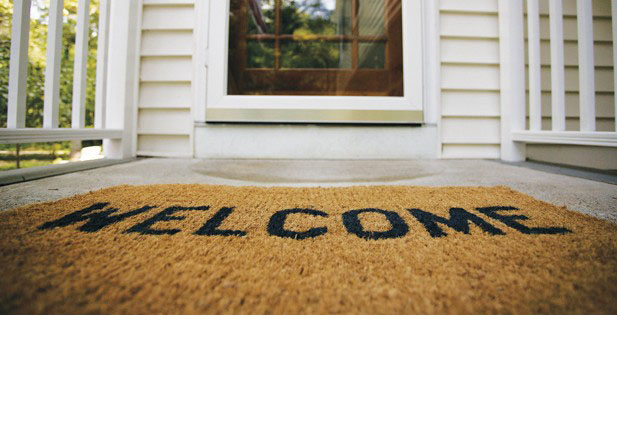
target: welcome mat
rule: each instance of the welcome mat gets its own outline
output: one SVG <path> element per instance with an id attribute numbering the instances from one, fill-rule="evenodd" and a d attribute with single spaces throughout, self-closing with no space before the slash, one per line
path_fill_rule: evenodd
<path id="1" fill-rule="evenodd" d="M 38 204 L 0 213 L 0 312 L 6 313 L 289 314 L 324 314 L 617 313 L 617 225 L 556 207 L 503 187 L 443 187 L 260 188 L 195 185 L 160 185 L 156 186 L 118 186 L 50 203 Z"/>

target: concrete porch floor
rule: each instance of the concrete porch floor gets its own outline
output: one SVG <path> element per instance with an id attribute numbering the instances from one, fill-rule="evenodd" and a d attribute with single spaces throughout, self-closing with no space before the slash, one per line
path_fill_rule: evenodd
<path id="1" fill-rule="evenodd" d="M 264 186 L 313 186 L 398 185 L 433 186 L 487 186 L 504 185 L 544 201 L 617 223 L 617 185 L 485 160 L 361 160 L 324 161 L 310 160 L 211 160 L 150 158 L 122 164 L 47 178 L 0 187 L 0 211 L 32 203 L 50 201 L 111 186 L 127 184 L 134 185 L 185 183 Z"/>

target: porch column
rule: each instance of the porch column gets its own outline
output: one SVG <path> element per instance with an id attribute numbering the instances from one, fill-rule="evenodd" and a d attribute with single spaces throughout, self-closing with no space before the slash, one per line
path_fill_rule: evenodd
<path id="1" fill-rule="evenodd" d="M 501 159 L 505 161 L 523 161 L 527 158 L 525 144 L 514 142 L 512 136 L 512 131 L 521 131 L 526 129 L 525 119 L 525 68 L 523 0 L 499 0 L 500 61 L 501 65 L 500 73 L 501 83 Z"/>
<path id="2" fill-rule="evenodd" d="M 106 72 L 107 88 L 105 111 L 105 127 L 112 129 L 123 129 L 123 139 L 106 139 L 103 143 L 103 152 L 107 158 L 120 159 L 135 157 L 136 153 L 136 137 L 135 120 L 137 108 L 137 76 L 138 42 L 137 38 L 141 32 L 139 18 L 139 0 L 110 0 L 109 25 L 109 40 L 108 63 Z"/>

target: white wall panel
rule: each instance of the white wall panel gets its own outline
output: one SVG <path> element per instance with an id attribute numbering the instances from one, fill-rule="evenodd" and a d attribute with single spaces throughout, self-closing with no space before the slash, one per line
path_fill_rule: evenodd
<path id="1" fill-rule="evenodd" d="M 194 6 L 185 4 L 175 5 L 172 4 L 168 5 L 151 5 L 145 4 L 143 7 L 142 30 L 174 30 L 181 29 L 192 30 L 195 22 L 194 13 Z"/>
<path id="2" fill-rule="evenodd" d="M 143 134 L 177 135 L 188 134 L 192 127 L 191 109 L 172 109 L 168 108 L 160 109 L 146 109 L 139 110 L 138 133 Z"/>
<path id="3" fill-rule="evenodd" d="M 192 58 L 190 57 L 142 57 L 141 62 L 140 79 L 145 82 L 150 81 L 187 82 L 191 82 L 193 70 L 192 67 Z"/>
<path id="4" fill-rule="evenodd" d="M 475 64 L 448 64 L 442 63 L 441 73 L 442 85 L 442 90 L 499 90 L 500 86 L 499 65 Z"/>
<path id="5" fill-rule="evenodd" d="M 471 142 L 480 143 L 500 144 L 501 136 L 499 121 L 494 118 L 447 117 L 442 119 L 442 141 L 444 144 L 467 143 Z"/>
<path id="6" fill-rule="evenodd" d="M 498 38 L 499 32 L 498 20 L 495 15 L 481 13 L 483 14 L 460 13 L 452 11 L 443 11 L 440 18 L 441 32 L 442 36 L 465 37 L 488 38 Z"/>
<path id="7" fill-rule="evenodd" d="M 500 158 L 501 149 L 499 145 L 466 144 L 443 144 L 443 158 L 474 159 L 496 159 Z"/>
<path id="8" fill-rule="evenodd" d="M 142 32 L 141 45 L 141 52 L 142 56 L 192 56 L 194 47 L 193 44 L 193 32 L 190 30 L 146 30 Z"/>
<path id="9" fill-rule="evenodd" d="M 500 158 L 500 105 L 499 37 L 498 0 L 474 0 L 470 1 L 450 0 L 442 0 L 440 4 L 441 14 L 441 86 L 442 120 L 441 125 L 442 157 L 447 158 Z"/>
<path id="10" fill-rule="evenodd" d="M 142 134 L 138 136 L 138 149 L 137 154 L 143 156 L 181 157 L 192 157 L 192 151 L 190 141 L 190 136 L 186 135 L 146 135 Z"/>
<path id="11" fill-rule="evenodd" d="M 444 63 L 459 63 L 482 64 L 499 64 L 499 43 L 488 43 L 483 39 L 464 39 L 453 37 L 441 37 L 441 61 Z"/>
<path id="12" fill-rule="evenodd" d="M 193 0 L 143 0 L 143 8 L 140 59 L 140 81 L 138 123 L 138 155 L 157 156 L 188 157 L 193 155 L 191 140 L 193 132 L 192 105 L 194 39 L 195 13 Z"/>

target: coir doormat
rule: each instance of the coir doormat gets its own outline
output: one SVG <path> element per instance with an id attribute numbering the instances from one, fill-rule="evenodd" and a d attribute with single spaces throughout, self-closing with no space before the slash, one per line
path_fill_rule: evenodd
<path id="1" fill-rule="evenodd" d="M 262 314 L 537 313 L 617 313 L 617 225 L 551 205 L 503 187 L 489 188 L 444 187 L 259 188 L 194 185 L 117 186 L 51 203 L 38 204 L 0 213 L 0 268 L 0 310 L 4 313 L 39 313 Z"/>

